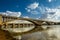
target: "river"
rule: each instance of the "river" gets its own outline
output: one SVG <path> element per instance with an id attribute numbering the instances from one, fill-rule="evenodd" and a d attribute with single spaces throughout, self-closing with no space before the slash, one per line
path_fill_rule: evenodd
<path id="1" fill-rule="evenodd" d="M 50 27 L 50 29 L 43 31 L 36 32 L 24 35 L 21 36 L 21 40 L 60 40 L 60 25 L 45 25 L 41 26 L 45 29 L 48 27 Z"/>
<path id="2" fill-rule="evenodd" d="M 43 27 L 44 30 L 43 31 L 36 31 L 37 32 L 29 33 L 29 34 L 25 34 L 25 35 L 12 36 L 18 40 L 60 40 L 60 25 L 44 25 L 40 27 Z M 14 28 L 13 30 L 12 29 L 9 29 L 11 33 L 11 30 L 12 30 L 12 33 L 14 30 L 17 32 L 21 32 L 21 29 L 19 28 L 19 29 L 17 28 L 18 30 L 15 30 L 16 28 Z M 31 28 L 28 27 L 27 30 L 32 28 L 32 27 Z M 24 28 L 22 28 L 23 30 Z M 20 31 L 17 31 L 20 30 Z M 47 28 L 49 28 L 47 29 Z"/>

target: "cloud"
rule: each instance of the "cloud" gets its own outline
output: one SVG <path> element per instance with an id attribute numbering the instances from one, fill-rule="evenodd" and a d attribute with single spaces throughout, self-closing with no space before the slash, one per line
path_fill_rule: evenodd
<path id="1" fill-rule="evenodd" d="M 59 22 L 60 21 L 60 7 L 56 7 L 56 8 L 47 8 L 46 6 L 45 9 L 44 9 L 45 11 L 44 12 L 43 11 L 41 12 L 42 16 L 40 17 L 40 19 L 49 20 L 49 21 L 55 21 L 55 22 Z M 43 13 L 45 13 L 43 14 Z M 43 12 L 43 13 L 42 12 Z"/>
<path id="2" fill-rule="evenodd" d="M 31 10 L 27 8 L 24 8 L 28 11 L 26 12 L 30 12 Z"/>
<path id="3" fill-rule="evenodd" d="M 30 18 L 28 16 L 24 16 L 23 18 Z"/>
<path id="4" fill-rule="evenodd" d="M 49 20 L 52 21 L 50 20 L 55 21 L 60 20 L 60 6 L 58 6 L 54 8 L 50 8 L 43 6 L 39 6 L 39 3 L 36 2 L 32 3 L 35 4 L 33 3 L 37 4 L 36 3 L 38 4 L 38 6 L 33 8 L 32 6 L 31 8 L 29 4 L 29 7 L 28 5 L 26 9 L 28 13 L 30 13 L 35 15 L 39 14 L 38 15 L 40 14 L 40 17 L 36 18 L 39 19 Z M 52 1 L 54 0 L 50 0 L 48 1 Z M 32 5 L 33 4 L 31 4 L 31 5 Z"/>
<path id="5" fill-rule="evenodd" d="M 50 2 L 53 0 L 48 0 Z"/>
<path id="6" fill-rule="evenodd" d="M 57 1 L 55 0 L 48 0 L 48 2 Z"/>
<path id="7" fill-rule="evenodd" d="M 28 10 L 26 11 L 33 14 L 38 14 L 38 11 L 34 11 L 38 8 L 39 4 L 38 2 L 35 2 L 27 6 L 28 7 L 24 9 Z"/>
<path id="8" fill-rule="evenodd" d="M 8 11 L 4 12 L 0 12 L 0 14 L 2 14 L 8 16 L 13 16 L 20 17 L 21 16 L 21 12 L 17 12 Z"/>
<path id="9" fill-rule="evenodd" d="M 35 2 L 31 4 L 27 7 L 30 9 L 36 9 L 38 7 L 39 3 Z"/>
<path id="10" fill-rule="evenodd" d="M 37 11 L 31 11 L 32 14 L 39 14 L 39 12 Z"/>
<path id="11" fill-rule="evenodd" d="M 41 19 L 53 20 L 58 21 L 56 20 L 60 20 L 60 6 L 55 8 L 53 8 L 43 7 L 39 6 L 38 8 L 41 13 L 39 14 L 42 14 L 40 18 Z"/>
<path id="12" fill-rule="evenodd" d="M 39 19 L 48 20 L 50 21 L 54 21 L 58 22 L 60 19 L 60 7 L 53 8 L 43 7 L 39 6 L 38 8 L 41 13 L 40 12 L 41 15 Z"/>
<path id="13" fill-rule="evenodd" d="M 39 18 L 36 18 L 38 21 L 40 17 L 37 17 Z"/>
<path id="14" fill-rule="evenodd" d="M 48 16 L 49 17 L 51 18 L 49 19 L 60 19 L 60 9 L 58 9 L 58 6 L 57 8 L 49 9 L 47 9 L 47 13 L 49 13 Z"/>

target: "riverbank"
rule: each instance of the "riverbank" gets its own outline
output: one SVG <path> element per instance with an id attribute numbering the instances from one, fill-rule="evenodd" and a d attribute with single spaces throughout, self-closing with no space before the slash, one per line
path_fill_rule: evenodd
<path id="1" fill-rule="evenodd" d="M 4 30 L 0 29 L 0 40 L 15 40 L 9 32 Z"/>

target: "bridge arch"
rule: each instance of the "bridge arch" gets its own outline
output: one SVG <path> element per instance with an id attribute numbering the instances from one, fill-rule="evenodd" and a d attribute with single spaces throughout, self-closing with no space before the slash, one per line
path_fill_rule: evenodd
<path id="1" fill-rule="evenodd" d="M 41 26 L 36 26 L 36 24 L 34 24 L 35 22 L 33 23 L 33 21 L 32 22 L 28 20 L 25 21 L 28 21 L 34 24 L 34 28 L 28 31 L 26 31 L 30 33 L 31 32 L 37 31 L 38 29 L 40 30 L 40 29 L 44 29 Z M 5 23 L 8 25 L 8 22 Z M 24 19 L 20 19 L 20 20 L 24 20 Z M 11 20 L 10 22 L 12 22 Z M 26 33 L 25 31 L 24 33 Z M 21 21 L 22 22 L 22 21 Z"/>
<path id="2" fill-rule="evenodd" d="M 7 29 L 9 30 L 11 28 L 11 29 L 14 29 L 12 31 L 14 31 L 16 28 L 17 30 L 21 30 L 19 28 L 22 28 L 24 31 L 30 31 L 30 30 L 33 30 L 35 28 L 35 25 L 32 22 L 26 21 L 25 20 L 15 20 L 16 21 L 6 22 L 6 24 L 5 24 L 5 28 L 4 28 L 4 26 L 1 28 L 6 30 Z M 26 29 L 24 30 L 24 28 Z M 20 32 L 20 31 L 17 31 Z M 7 28 L 5 29 L 5 28 Z M 7 24 L 7 25 L 6 25 Z M 18 28 L 18 29 L 17 29 Z M 23 32 L 23 31 L 22 31 Z"/>
<path id="3" fill-rule="evenodd" d="M 34 27 L 36 28 L 32 29 L 36 31 L 36 29 L 43 29 L 41 26 L 44 21 L 41 20 L 37 21 L 33 19 L 21 18 L 16 17 L 6 16 L 1 15 L 1 17 L 0 15 L 3 25 L 6 24 L 8 23 L 6 22 L 10 22 L 16 20 L 25 20 L 31 22 L 36 26 Z M 3 20 L 2 21 L 2 19 L 3 19 Z M 45 22 L 46 22 L 46 21 L 45 20 Z"/>

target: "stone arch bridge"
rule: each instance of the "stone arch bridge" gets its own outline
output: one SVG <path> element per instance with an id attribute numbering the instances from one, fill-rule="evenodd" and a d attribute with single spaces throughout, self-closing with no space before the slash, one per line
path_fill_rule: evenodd
<path id="1" fill-rule="evenodd" d="M 44 21 L 47 25 L 57 24 L 57 23 L 49 21 L 39 20 L 32 19 L 26 18 L 14 17 L 12 16 L 0 15 L 0 25 L 3 25 L 1 26 L 6 25 L 8 24 L 6 23 L 11 21 L 18 20 L 25 20 L 31 22 L 35 25 L 35 28 L 32 30 L 28 32 L 31 32 L 36 31 L 41 29 L 42 30 L 44 29 L 40 26 L 43 25 Z"/>

